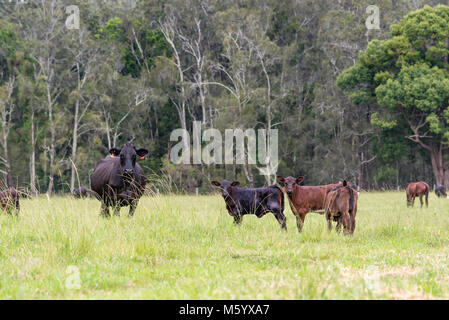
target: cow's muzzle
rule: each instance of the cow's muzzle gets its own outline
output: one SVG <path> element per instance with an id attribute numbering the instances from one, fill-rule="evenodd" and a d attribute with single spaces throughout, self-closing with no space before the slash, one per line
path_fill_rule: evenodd
<path id="1" fill-rule="evenodd" d="M 125 169 L 124 171 L 124 175 L 130 176 L 133 175 L 134 171 L 133 169 Z"/>

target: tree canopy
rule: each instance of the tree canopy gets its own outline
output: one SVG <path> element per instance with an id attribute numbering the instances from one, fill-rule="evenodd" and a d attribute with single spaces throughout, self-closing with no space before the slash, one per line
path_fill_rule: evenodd
<path id="1" fill-rule="evenodd" d="M 403 127 L 397 132 L 420 146 L 429 152 L 435 177 L 438 184 L 449 184 L 448 162 L 446 156 L 449 145 L 449 45 L 449 30 L 447 26 L 449 22 L 449 7 L 439 5 L 433 8 L 428 6 L 408 14 L 398 23 L 390 27 L 391 38 L 384 40 L 374 40 L 369 43 L 367 49 L 360 53 L 356 64 L 342 73 L 337 80 L 338 86 L 347 92 L 351 100 L 358 105 L 375 102 L 383 109 L 371 116 L 371 123 L 385 130 L 391 130 L 397 126 Z"/>

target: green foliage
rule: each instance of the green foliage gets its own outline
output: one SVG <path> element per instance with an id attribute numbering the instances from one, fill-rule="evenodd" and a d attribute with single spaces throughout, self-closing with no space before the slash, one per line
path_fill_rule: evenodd
<path id="1" fill-rule="evenodd" d="M 31 129 L 34 124 L 37 185 L 42 193 L 48 186 L 50 172 L 55 174 L 55 191 L 67 192 L 70 184 L 75 108 L 78 104 L 80 115 L 75 164 L 77 168 L 76 184 L 89 185 L 89 177 L 98 160 L 106 155 L 110 144 L 121 144 L 129 140 L 150 150 L 150 156 L 141 162 L 147 172 L 171 181 L 175 190 L 193 192 L 196 186 L 203 192 L 211 191 L 208 181 L 213 178 L 241 179 L 242 184 L 264 185 L 272 182 L 260 175 L 255 165 L 244 168 L 240 165 L 175 167 L 167 159 L 171 146 L 170 133 L 181 126 L 182 111 L 180 106 L 184 105 L 186 127 L 191 132 L 193 120 L 204 120 L 203 129 L 256 128 L 272 127 L 279 130 L 279 174 L 306 175 L 306 184 L 322 184 L 345 178 L 368 189 L 403 184 L 410 178 L 409 170 L 420 179 L 432 181 L 429 156 L 416 150 L 412 142 L 403 138 L 411 134 L 407 119 L 401 117 L 402 111 L 426 122 L 422 131 L 444 143 L 449 142 L 447 92 L 447 14 L 446 7 L 425 8 L 402 17 L 410 11 L 410 2 L 403 0 L 378 2 L 382 9 L 381 29 L 367 31 L 365 25 L 367 1 L 351 2 L 333 2 L 324 0 L 241 2 L 218 2 L 212 5 L 202 2 L 148 0 L 138 1 L 133 9 L 123 2 L 76 0 L 82 12 L 80 31 L 67 30 L 63 23 L 65 1 L 53 2 L 59 10 L 45 10 L 50 2 L 37 6 L 9 6 L 7 12 L 0 17 L 0 83 L 7 81 L 12 74 L 15 78 L 13 124 L 8 143 L 14 180 L 17 185 L 28 186 L 30 181 Z M 50 169 L 51 127 L 49 123 L 48 92 L 53 99 L 55 159 Z M 398 167 L 397 180 L 376 181 L 377 170 L 386 167 Z M 183 75 L 182 83 L 173 46 L 177 52 Z M 165 36 L 160 28 L 166 23 L 171 24 Z M 196 49 L 201 54 L 201 62 L 195 60 Z M 165 37 L 172 37 L 172 45 Z"/>
<path id="2" fill-rule="evenodd" d="M 449 22 L 449 6 L 440 5 L 435 7 L 426 6 L 422 9 L 409 13 L 397 24 L 391 26 L 391 39 L 370 41 L 365 52 L 360 53 L 359 58 L 354 66 L 346 70 L 338 77 L 337 84 L 355 104 L 375 103 L 384 108 L 383 112 L 391 121 L 380 120 L 380 113 L 374 113 L 371 117 L 371 124 L 384 130 L 390 130 L 399 124 L 404 126 L 407 136 L 413 135 L 412 139 L 429 150 L 436 147 L 440 144 L 448 144 L 449 130 L 448 106 L 449 96 L 449 73 L 448 52 L 449 30 L 447 26 Z M 432 134 L 426 136 L 425 130 Z"/>

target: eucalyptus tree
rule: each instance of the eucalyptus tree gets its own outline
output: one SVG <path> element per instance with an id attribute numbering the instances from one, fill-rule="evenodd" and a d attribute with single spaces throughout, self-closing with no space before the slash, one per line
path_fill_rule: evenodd
<path id="1" fill-rule="evenodd" d="M 440 5 L 435 7 L 426 6 L 422 9 L 409 13 L 397 24 L 391 26 L 391 38 L 384 40 L 372 40 L 365 51 L 360 54 L 355 65 L 345 71 L 339 76 L 338 84 L 355 104 L 375 102 L 383 108 L 371 116 L 371 123 L 393 133 L 394 128 L 403 128 L 395 132 L 405 132 L 404 138 L 416 143 L 430 156 L 433 171 L 437 184 L 449 185 L 449 163 L 447 159 L 449 155 L 449 83 L 449 30 L 447 26 L 449 22 L 449 6 Z"/>

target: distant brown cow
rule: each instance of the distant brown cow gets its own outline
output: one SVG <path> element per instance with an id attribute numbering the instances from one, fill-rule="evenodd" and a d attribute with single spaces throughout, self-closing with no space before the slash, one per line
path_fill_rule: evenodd
<path id="1" fill-rule="evenodd" d="M 12 214 L 13 209 L 14 210 L 16 215 L 18 215 L 20 209 L 19 200 L 19 193 L 12 187 L 8 189 L 3 191 L 0 191 L 0 204 L 1 208 L 9 214 Z"/>
<path id="2" fill-rule="evenodd" d="M 428 201 L 429 187 L 427 183 L 425 182 L 410 182 L 406 189 L 407 203 L 407 207 L 411 206 L 413 207 L 416 196 L 418 196 L 420 200 L 421 206 L 422 207 L 423 206 L 423 202 L 422 198 L 425 194 L 426 207 L 428 207 Z"/>
<path id="3" fill-rule="evenodd" d="M 352 235 L 355 228 L 355 219 L 357 210 L 358 190 L 353 189 L 347 181 L 343 180 L 342 184 L 335 187 L 327 194 L 325 201 L 325 214 L 328 224 L 329 232 L 332 228 L 332 220 L 337 222 L 336 229 L 339 233 L 343 224 L 345 234 Z"/>
<path id="4" fill-rule="evenodd" d="M 300 184 L 305 178 L 301 176 L 296 178 L 290 176 L 284 179 L 282 176 L 277 176 L 277 182 L 284 184 L 283 190 L 288 196 L 290 207 L 296 218 L 298 231 L 301 232 L 302 230 L 306 214 L 311 211 L 320 210 L 324 209 L 325 198 L 328 192 L 334 187 L 339 185 L 339 183 L 319 186 L 300 186 Z"/>

